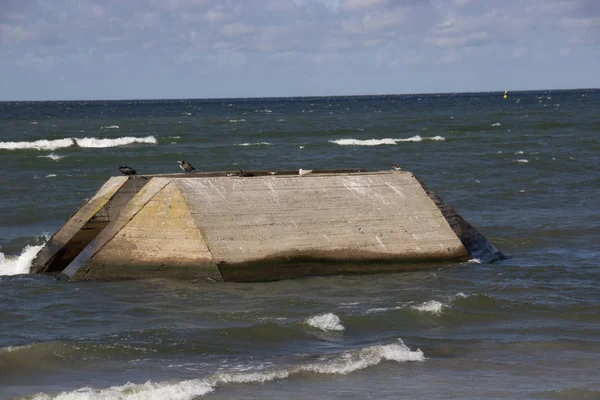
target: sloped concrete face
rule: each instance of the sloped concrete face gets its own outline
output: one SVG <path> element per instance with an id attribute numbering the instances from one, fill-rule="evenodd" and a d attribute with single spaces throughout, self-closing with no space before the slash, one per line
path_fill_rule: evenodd
<path id="1" fill-rule="evenodd" d="M 91 199 L 78 209 L 60 229 L 55 233 L 38 253 L 32 264 L 31 273 L 55 272 L 64 269 L 95 236 L 100 233 L 109 222 L 111 218 L 109 203 L 128 182 L 128 177 L 111 177 L 94 195 Z M 126 195 L 123 190 L 121 197 Z M 132 194 L 126 201 L 134 195 Z"/>
<path id="2" fill-rule="evenodd" d="M 117 234 L 100 249 L 87 263 L 90 268 L 88 274 L 92 274 L 89 279 L 105 265 L 122 265 L 124 274 L 131 275 L 131 272 L 125 272 L 128 266 L 137 273 L 149 275 L 153 272 L 160 274 L 179 275 L 187 277 L 200 277 L 220 280 L 221 276 L 205 243 L 200 230 L 189 212 L 187 205 L 175 183 L 171 182 L 146 203 L 136 215 L 119 230 Z"/>
<path id="3" fill-rule="evenodd" d="M 76 280 L 93 279 L 123 279 L 157 277 L 208 278 L 220 280 L 221 276 L 204 241 L 200 230 L 195 224 L 177 187 L 168 178 L 153 178 L 127 205 L 116 220 L 107 226 L 103 231 L 62 273 Z"/>
<path id="4" fill-rule="evenodd" d="M 323 274 L 347 272 L 367 272 L 407 269 L 407 262 L 414 263 L 465 258 L 468 253 L 437 207 L 427 196 L 419 183 L 412 174 L 405 172 L 383 172 L 346 175 L 327 174 L 287 177 L 272 176 L 251 178 L 226 177 L 177 179 L 176 183 L 183 195 L 197 224 L 202 229 L 206 243 L 226 280 L 270 280 L 310 274 Z"/>

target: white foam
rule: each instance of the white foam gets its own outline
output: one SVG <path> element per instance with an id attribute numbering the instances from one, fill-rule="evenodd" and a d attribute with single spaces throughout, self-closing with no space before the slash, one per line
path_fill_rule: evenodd
<path id="1" fill-rule="evenodd" d="M 515 162 L 522 163 L 529 163 L 529 160 L 525 159 L 518 159 L 520 160 L 515 160 Z"/>
<path id="2" fill-rule="evenodd" d="M 0 276 L 5 275 L 28 274 L 33 260 L 43 245 L 33 246 L 28 245 L 23 250 L 19 256 L 14 256 L 6 255 L 0 251 Z"/>
<path id="3" fill-rule="evenodd" d="M 149 381 L 143 384 L 136 384 L 128 383 L 122 386 L 116 386 L 106 389 L 97 390 L 87 387 L 70 392 L 63 392 L 53 397 L 42 393 L 36 395 L 32 400 L 125 400 L 160 400 L 164 399 L 175 400 L 190 400 L 207 394 L 214 391 L 214 387 L 204 380 L 195 379 L 174 383 L 156 383 Z"/>
<path id="4" fill-rule="evenodd" d="M 108 126 L 103 126 L 100 128 L 104 130 L 107 129 L 119 129 L 121 128 L 117 125 L 112 125 Z"/>
<path id="5" fill-rule="evenodd" d="M 424 353 L 419 349 L 412 351 L 407 347 L 400 338 L 397 343 L 386 345 L 380 345 L 364 348 L 359 350 L 346 352 L 336 356 L 324 362 L 318 362 L 298 367 L 298 372 L 303 371 L 313 372 L 325 374 L 346 374 L 375 365 L 387 360 L 399 362 L 416 361 L 425 361 Z"/>
<path id="6" fill-rule="evenodd" d="M 500 126 L 502 125 L 498 122 L 495 123 L 491 125 L 492 127 L 496 126 Z"/>
<path id="7" fill-rule="evenodd" d="M 234 371 L 217 373 L 204 379 L 195 379 L 176 382 L 166 382 L 156 383 L 149 381 L 143 384 L 136 384 L 128 383 L 122 386 L 116 386 L 106 389 L 94 389 L 87 387 L 69 392 L 63 392 L 55 396 L 40 393 L 34 396 L 31 400 L 142 400 L 149 399 L 191 400 L 213 392 L 219 385 L 235 383 L 263 383 L 279 379 L 285 379 L 292 375 L 307 372 L 326 374 L 346 374 L 378 364 L 384 361 L 409 362 L 424 361 L 425 357 L 420 349 L 413 351 L 399 339 L 396 343 L 385 345 L 378 345 L 334 355 L 323 356 L 316 362 L 268 371 L 262 366 L 238 372 Z"/>
<path id="8" fill-rule="evenodd" d="M 246 122 L 246 120 L 242 118 L 243 119 L 229 119 L 228 122 L 233 123 L 242 122 Z"/>
<path id="9" fill-rule="evenodd" d="M 184 112 L 183 114 L 182 112 L 182 115 L 187 116 L 191 116 L 192 114 L 188 112 Z"/>
<path id="10" fill-rule="evenodd" d="M 39 123 L 35 121 L 34 121 L 29 124 L 36 125 Z"/>
<path id="11" fill-rule="evenodd" d="M 40 150 L 47 150 L 51 151 L 56 149 L 70 147 L 75 144 L 72 138 L 63 138 L 65 139 L 47 140 L 39 140 L 31 142 L 0 142 L 0 149 L 9 150 L 31 149 Z"/>
<path id="12" fill-rule="evenodd" d="M 66 156 L 60 156 L 53 153 L 48 154 L 50 155 L 41 155 L 36 157 L 41 158 L 49 158 L 55 161 L 57 161 L 65 157 Z"/>
<path id="13" fill-rule="evenodd" d="M 513 153 L 516 155 L 524 154 L 524 151 L 519 151 L 517 152 Z"/>
<path id="14" fill-rule="evenodd" d="M 49 174 L 44 177 L 47 178 L 57 177 L 57 175 L 55 174 Z"/>
<path id="15" fill-rule="evenodd" d="M 372 139 L 361 140 L 357 139 L 347 139 L 329 140 L 329 142 L 340 145 L 363 146 L 395 145 L 401 142 L 420 142 L 424 140 L 441 141 L 446 141 L 445 137 L 440 136 L 428 137 L 423 137 L 417 135 L 407 138 L 394 138 Z"/>
<path id="16" fill-rule="evenodd" d="M 440 141 L 444 141 L 446 140 L 445 137 L 439 136 L 435 136 L 433 137 L 423 138 L 427 140 Z"/>
<path id="17" fill-rule="evenodd" d="M 431 313 L 436 315 L 440 315 L 444 306 L 441 302 L 435 300 L 431 300 L 418 305 L 410 307 L 418 311 Z"/>
<path id="18" fill-rule="evenodd" d="M 136 143 L 149 144 L 156 144 L 157 142 L 156 138 L 152 136 L 145 137 L 125 137 L 110 139 L 100 139 L 92 137 L 80 138 L 75 139 L 76 143 L 79 147 L 88 148 L 102 148 L 122 146 Z"/>
<path id="19" fill-rule="evenodd" d="M 251 143 L 245 142 L 247 143 L 235 144 L 233 145 L 238 146 L 254 146 L 265 145 L 269 145 L 267 146 L 273 145 L 273 143 L 267 142 L 261 142 Z"/>
<path id="20" fill-rule="evenodd" d="M 305 321 L 309 326 L 325 331 L 341 331 L 346 329 L 341 323 L 340 318 L 336 315 L 332 313 L 325 313 L 327 314 L 317 315 L 309 318 Z"/>
<path id="21" fill-rule="evenodd" d="M 481 264 L 481 260 L 476 258 L 472 258 L 474 259 L 470 259 L 466 262 L 471 263 Z"/>

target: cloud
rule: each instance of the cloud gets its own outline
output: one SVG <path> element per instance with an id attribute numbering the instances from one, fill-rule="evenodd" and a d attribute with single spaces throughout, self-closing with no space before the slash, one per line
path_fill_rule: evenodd
<path id="1" fill-rule="evenodd" d="M 371 57 L 372 65 L 402 65 L 406 59 L 410 63 L 460 62 L 474 48 L 505 47 L 507 55 L 519 60 L 535 52 L 536 47 L 555 47 L 555 54 L 572 45 L 587 46 L 598 44 L 600 36 L 600 2 L 593 0 L 505 0 L 501 2 L 485 0 L 257 0 L 240 2 L 235 0 L 131 0 L 126 2 L 95 0 L 50 0 L 26 3 L 16 0 L 3 0 L 0 15 L 0 49 L 11 58 L 3 62 L 41 64 L 37 61 L 51 55 L 56 62 L 72 59 L 85 60 L 80 49 L 90 49 L 99 54 L 126 54 L 137 55 L 157 53 L 181 62 L 195 63 L 204 58 L 218 67 L 248 65 L 257 53 L 267 58 L 294 55 L 317 65 L 338 62 L 351 52 Z"/>

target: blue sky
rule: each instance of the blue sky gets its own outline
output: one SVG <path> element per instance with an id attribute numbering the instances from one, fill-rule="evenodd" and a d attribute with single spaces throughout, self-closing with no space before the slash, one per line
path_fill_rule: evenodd
<path id="1" fill-rule="evenodd" d="M 593 0 L 0 0 L 0 100 L 130 99 L 244 97 L 376 94 L 579 88 L 600 87 L 600 1 Z"/>

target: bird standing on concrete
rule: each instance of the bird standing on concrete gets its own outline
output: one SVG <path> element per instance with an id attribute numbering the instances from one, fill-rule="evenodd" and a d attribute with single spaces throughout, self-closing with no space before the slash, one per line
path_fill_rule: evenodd
<path id="1" fill-rule="evenodd" d="M 119 166 L 119 168 L 118 168 L 121 173 L 128 176 L 136 175 L 137 174 L 136 170 L 128 166 Z"/>
<path id="2" fill-rule="evenodd" d="M 398 165 L 395 164 L 392 166 L 395 171 L 400 171 L 401 169 L 402 168 Z"/>
<path id="3" fill-rule="evenodd" d="M 186 174 L 191 172 L 196 170 L 195 169 L 190 163 L 187 163 L 183 160 L 179 161 L 176 162 L 178 162 L 180 167 Z"/>
<path id="4" fill-rule="evenodd" d="M 299 175 L 307 175 L 312 173 L 312 170 L 309 170 L 299 169 Z"/>

